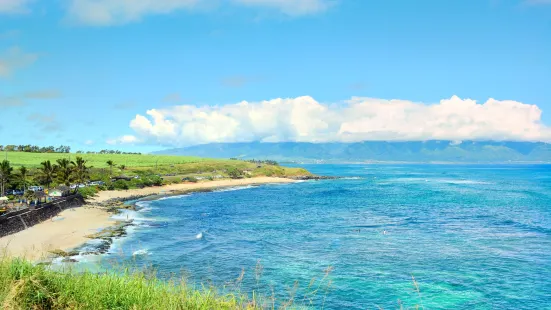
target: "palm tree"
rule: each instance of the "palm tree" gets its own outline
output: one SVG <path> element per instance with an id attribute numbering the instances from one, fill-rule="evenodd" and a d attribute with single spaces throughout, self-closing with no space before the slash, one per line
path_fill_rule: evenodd
<path id="1" fill-rule="evenodd" d="M 5 192 L 5 187 L 9 181 L 10 180 L 12 171 L 13 171 L 13 167 L 11 167 L 9 161 L 5 160 L 3 160 L 0 164 L 0 196 L 4 194 Z"/>
<path id="2" fill-rule="evenodd" d="M 41 163 L 41 166 L 38 171 L 41 184 L 42 184 L 46 185 L 48 189 L 55 178 L 56 176 L 56 166 L 51 164 L 52 163 L 48 160 Z"/>
<path id="3" fill-rule="evenodd" d="M 24 190 L 26 189 L 28 173 L 28 169 L 24 166 L 21 166 L 19 169 L 19 178 Z"/>
<path id="4" fill-rule="evenodd" d="M 57 162 L 57 166 L 54 166 L 54 169 L 57 168 L 57 178 L 58 182 L 64 184 L 68 186 L 70 186 L 73 171 L 71 165 L 70 167 L 71 162 L 68 159 L 64 158 L 63 159 L 59 159 L 55 162 Z"/>
<path id="5" fill-rule="evenodd" d="M 106 162 L 107 164 L 110 168 L 110 176 L 112 176 L 113 165 L 114 167 L 115 165 L 115 163 L 111 160 L 109 160 Z"/>
<path id="6" fill-rule="evenodd" d="M 86 165 L 87 161 L 82 158 L 83 157 L 77 156 L 75 161 L 71 162 L 73 166 L 74 180 L 79 183 L 85 183 L 89 178 L 89 169 L 92 167 L 87 167 Z"/>
<path id="7" fill-rule="evenodd" d="M 31 201 L 37 199 L 35 192 L 31 191 L 25 191 L 23 198 L 24 198 L 26 203 L 29 204 L 30 202 Z"/>

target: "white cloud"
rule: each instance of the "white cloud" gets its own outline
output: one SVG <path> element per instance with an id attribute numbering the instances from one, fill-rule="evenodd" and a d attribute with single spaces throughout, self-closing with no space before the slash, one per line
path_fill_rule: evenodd
<path id="1" fill-rule="evenodd" d="M 12 47 L 0 55 L 0 78 L 9 76 L 13 74 L 16 70 L 32 64 L 38 59 L 38 55 L 33 53 L 27 53 L 23 51 L 18 47 Z"/>
<path id="2" fill-rule="evenodd" d="M 0 0 L 0 13 L 15 14 L 25 13 L 28 11 L 27 6 L 27 4 L 31 2 L 31 0 Z"/>
<path id="3" fill-rule="evenodd" d="M 129 123 L 136 136 L 132 136 L 131 142 L 160 143 L 168 145 L 183 146 L 215 142 L 240 142 L 257 141 L 272 142 L 289 141 L 312 142 L 327 142 L 331 141 L 350 142 L 369 140 L 418 140 L 441 139 L 456 141 L 488 139 L 496 140 L 537 141 L 551 142 L 551 129 L 541 122 L 541 110 L 536 106 L 513 101 L 501 101 L 490 99 L 483 104 L 467 99 L 463 100 L 455 96 L 435 104 L 427 104 L 401 100 L 388 100 L 368 98 L 355 98 L 340 104 L 321 104 L 309 96 L 288 99 L 276 99 L 259 102 L 242 102 L 230 105 L 197 107 L 190 105 L 181 105 L 163 109 L 151 109 L 146 112 L 146 116 L 138 115 Z"/>
<path id="4" fill-rule="evenodd" d="M 91 25 L 102 26 L 116 24 L 122 24 L 139 20 L 146 15 L 165 14 L 181 9 L 191 8 L 204 0 L 70 0 L 68 11 L 70 18 L 79 23 Z"/>
<path id="5" fill-rule="evenodd" d="M 235 3 L 250 6 L 262 6 L 270 8 L 276 9 L 285 14 L 293 16 L 312 14 L 319 13 L 324 11 L 334 4 L 334 1 L 326 0 L 231 0 Z"/>
<path id="6" fill-rule="evenodd" d="M 93 145 L 94 143 L 94 141 L 92 140 L 86 140 L 85 143 L 85 145 Z"/>
<path id="7" fill-rule="evenodd" d="M 148 15 L 168 14 L 174 11 L 186 9 L 195 9 L 201 7 L 208 7 L 216 4 L 216 1 L 210 0 L 69 0 L 68 11 L 69 19 L 76 23 L 97 26 L 105 26 L 117 24 L 123 24 L 138 21 Z M 229 0 L 230 3 L 237 5 L 251 7 L 263 7 L 277 10 L 287 15 L 296 16 L 318 13 L 324 11 L 334 4 L 334 0 Z"/>
<path id="8" fill-rule="evenodd" d="M 130 144 L 139 142 L 139 141 L 136 136 L 130 135 L 125 135 L 118 138 L 112 139 L 108 139 L 106 142 L 106 143 L 111 145 L 122 144 Z"/>

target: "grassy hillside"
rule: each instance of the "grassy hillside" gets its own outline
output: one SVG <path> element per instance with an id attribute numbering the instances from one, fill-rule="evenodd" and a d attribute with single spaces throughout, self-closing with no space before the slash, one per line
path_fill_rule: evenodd
<path id="1" fill-rule="evenodd" d="M 238 294 L 218 294 L 212 289 L 194 290 L 186 286 L 185 282 L 178 281 L 170 282 L 162 282 L 144 274 L 124 274 L 126 275 L 58 272 L 20 260 L 0 259 L 0 305 L 2 309 L 121 309 L 255 309 L 260 309 L 261 306 Z"/>
<path id="2" fill-rule="evenodd" d="M 62 179 L 63 175 L 59 169 L 55 171 L 51 182 L 47 182 L 44 173 L 39 169 L 40 163 L 49 160 L 53 165 L 57 165 L 56 160 L 64 158 L 74 160 L 79 156 L 86 160 L 86 180 L 93 181 L 104 181 L 104 186 L 80 188 L 81 195 L 87 196 L 95 194 L 98 190 L 139 188 L 176 183 L 205 181 L 224 178 L 247 178 L 260 176 L 279 177 L 289 177 L 311 175 L 305 169 L 284 167 L 268 162 L 250 162 L 238 160 L 220 159 L 209 159 L 196 157 L 116 154 L 88 154 L 8 152 L 7 157 L 10 165 L 15 168 L 4 185 L 6 189 L 18 189 L 33 185 L 41 185 L 52 188 L 62 184 L 78 183 L 74 177 L 73 167 L 68 178 Z M 19 175 L 20 171 L 18 167 L 27 167 L 27 171 L 24 184 Z M 116 181 L 111 178 L 120 176 L 126 179 Z M 113 167 L 108 166 L 107 161 L 113 161 Z M 15 199 L 18 197 L 10 196 Z"/>
<path id="3" fill-rule="evenodd" d="M 137 155 L 123 154 L 85 154 L 63 153 L 38 153 L 16 152 L 9 152 L 5 153 L 0 153 L 0 160 L 8 159 L 12 166 L 18 167 L 23 165 L 30 168 L 39 166 L 42 161 L 49 160 L 53 162 L 60 158 L 67 158 L 74 159 L 77 155 L 88 161 L 88 165 L 98 168 L 107 168 L 106 162 L 109 160 L 115 161 L 117 165 L 125 165 L 128 167 L 149 167 L 178 164 L 193 163 L 209 161 L 209 159 L 199 157 L 189 156 L 152 155 L 148 154 Z"/>

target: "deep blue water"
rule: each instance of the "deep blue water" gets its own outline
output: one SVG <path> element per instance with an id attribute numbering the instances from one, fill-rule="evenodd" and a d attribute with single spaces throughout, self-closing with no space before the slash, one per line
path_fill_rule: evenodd
<path id="1" fill-rule="evenodd" d="M 305 182 L 286 185 L 268 185 L 221 192 L 203 193 L 139 203 L 145 209 L 127 216 L 135 217 L 141 225 L 134 228 L 128 237 L 117 242 L 102 264 L 111 264 L 110 259 L 138 265 L 151 264 L 163 276 L 173 273 L 186 276 L 194 283 L 210 283 L 220 286 L 232 284 L 245 292 L 256 290 L 270 296 L 272 287 L 279 300 L 288 299 L 294 290 L 295 301 L 305 302 L 304 296 L 320 286 L 312 301 L 313 308 L 340 309 L 398 309 L 400 300 L 404 306 L 422 305 L 427 309 L 551 309 L 551 166 L 413 165 L 304 165 L 316 174 L 355 177 L 347 179 Z M 242 270 L 246 271 L 240 285 L 235 283 Z M 419 293 L 414 289 L 412 274 L 419 285 Z M 313 278 L 315 284 L 307 288 Z"/>

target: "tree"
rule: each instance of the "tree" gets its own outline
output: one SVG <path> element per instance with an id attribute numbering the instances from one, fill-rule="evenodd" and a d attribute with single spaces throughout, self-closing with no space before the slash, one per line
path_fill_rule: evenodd
<path id="1" fill-rule="evenodd" d="M 73 169 L 72 171 L 71 163 L 68 159 L 64 158 L 63 159 L 59 159 L 55 162 L 57 162 L 57 166 L 54 166 L 54 170 L 57 170 L 57 178 L 58 182 L 64 184 L 68 186 L 70 186 L 72 175 Z"/>
<path id="2" fill-rule="evenodd" d="M 5 187 L 8 183 L 11 177 L 11 174 L 13 170 L 13 167 L 11 167 L 9 161 L 5 160 L 3 160 L 0 164 L 0 196 L 4 194 L 5 192 Z"/>
<path id="3" fill-rule="evenodd" d="M 112 176 L 113 165 L 114 167 L 115 165 L 115 163 L 111 160 L 109 160 L 106 162 L 107 164 L 110 168 L 110 176 Z"/>
<path id="4" fill-rule="evenodd" d="M 39 167 L 38 172 L 38 176 L 41 184 L 46 185 L 48 189 L 55 178 L 56 176 L 56 168 L 54 164 L 53 166 L 49 160 L 48 160 L 41 163 L 41 167 Z"/>
<path id="5" fill-rule="evenodd" d="M 28 170 L 25 166 L 21 166 L 19 169 L 19 179 L 21 184 L 23 188 L 23 190 L 25 190 L 27 185 Z"/>
<path id="6" fill-rule="evenodd" d="M 124 165 L 120 165 L 119 168 L 124 171 L 126 168 L 126 166 Z"/>
<path id="7" fill-rule="evenodd" d="M 74 161 L 70 163 L 74 166 L 73 167 L 74 180 L 79 183 L 85 183 L 89 178 L 89 169 L 92 167 L 87 167 L 86 165 L 87 161 L 82 158 L 83 157 L 77 156 L 75 161 Z"/>
<path id="8" fill-rule="evenodd" d="M 35 195 L 34 191 L 32 191 L 28 190 L 30 191 L 25 191 L 24 196 L 23 196 L 25 200 L 27 203 L 28 205 L 29 201 L 31 201 L 37 199 L 36 195 Z"/>

